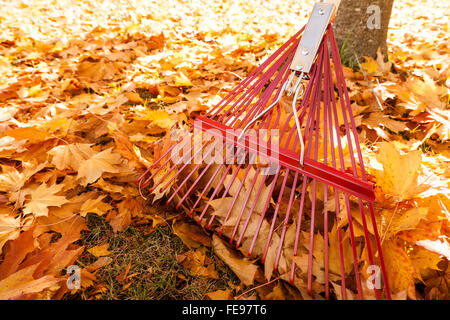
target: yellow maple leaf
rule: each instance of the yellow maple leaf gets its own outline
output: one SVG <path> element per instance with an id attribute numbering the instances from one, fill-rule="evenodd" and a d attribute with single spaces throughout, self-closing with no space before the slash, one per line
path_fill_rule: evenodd
<path id="1" fill-rule="evenodd" d="M 77 178 L 82 180 L 82 184 L 85 185 L 92 183 L 99 179 L 104 172 L 115 173 L 121 172 L 119 167 L 117 166 L 121 164 L 121 156 L 116 153 L 112 153 L 112 147 L 94 155 L 90 158 L 82 161 L 80 165 L 79 165 Z"/>
<path id="2" fill-rule="evenodd" d="M 21 189 L 24 184 L 25 180 L 25 176 L 23 173 L 19 173 L 14 167 L 6 166 L 1 165 L 2 170 L 2 174 L 0 174 L 0 190 L 4 192 L 15 192 Z"/>
<path id="3" fill-rule="evenodd" d="M 90 147 L 93 145 L 89 144 L 85 144 L 77 143 L 76 144 L 60 145 L 55 147 L 47 153 L 52 156 L 52 162 L 58 170 L 71 169 L 78 170 L 81 162 L 86 159 L 96 154 Z"/>
<path id="4" fill-rule="evenodd" d="M 389 212 L 386 210 L 382 212 L 382 216 L 388 221 L 386 226 L 383 227 L 387 228 L 386 232 L 386 238 L 389 238 L 395 235 L 400 231 L 411 230 L 415 229 L 419 223 L 422 219 L 426 219 L 429 208 L 417 207 L 408 210 L 404 212 Z M 384 231 L 381 232 L 384 234 Z"/>
<path id="5" fill-rule="evenodd" d="M 393 143 L 385 142 L 381 142 L 377 159 L 382 165 L 384 170 L 375 172 L 377 185 L 381 188 L 386 195 L 395 197 L 399 201 L 411 198 L 418 193 L 418 187 L 417 180 L 421 166 L 421 152 L 418 150 L 411 151 L 402 155 Z"/>
<path id="6" fill-rule="evenodd" d="M 2 248 L 6 241 L 17 238 L 19 236 L 20 232 L 21 223 L 20 222 L 20 218 L 15 218 L 11 216 L 6 214 L 0 213 L 0 255 L 2 252 Z"/>
<path id="7" fill-rule="evenodd" d="M 383 242 L 383 253 L 389 285 L 392 293 L 397 293 L 406 290 L 409 297 L 413 298 L 415 297 L 414 290 L 414 281 L 415 271 L 411 261 L 406 252 L 405 249 L 400 240 L 396 239 L 388 240 Z"/>
<path id="8" fill-rule="evenodd" d="M 418 246 L 415 246 L 413 250 L 409 255 L 418 276 L 420 276 L 424 273 L 428 271 L 427 269 L 439 270 L 438 263 L 443 259 L 440 255 Z"/>
<path id="9" fill-rule="evenodd" d="M 48 186 L 45 184 L 40 184 L 37 188 L 33 189 L 28 189 L 24 190 L 24 194 L 31 195 L 31 200 L 25 204 L 23 212 L 25 214 L 32 214 L 37 217 L 42 216 L 48 216 L 48 207 L 54 206 L 58 207 L 70 201 L 64 196 L 55 195 L 60 192 L 63 187 L 63 184 L 55 184 Z"/>
<path id="10" fill-rule="evenodd" d="M 364 56 L 365 60 L 365 62 L 361 63 L 361 67 L 369 74 L 371 74 L 376 73 L 378 69 L 378 65 L 377 63 L 372 57 Z"/>
<path id="11" fill-rule="evenodd" d="M 112 209 L 112 206 L 102 201 L 106 196 L 100 196 L 95 199 L 89 199 L 83 203 L 80 209 L 80 215 L 84 217 L 85 217 L 88 212 L 94 213 L 98 215 L 102 215 L 104 214 L 111 209 Z"/>
<path id="12" fill-rule="evenodd" d="M 174 125 L 176 121 L 170 118 L 169 114 L 165 111 L 150 111 L 145 114 L 145 116 L 136 119 L 143 120 L 149 120 L 153 123 L 159 127 L 163 129 L 169 129 Z"/>
<path id="13" fill-rule="evenodd" d="M 32 143 L 36 143 L 41 142 L 50 138 L 52 138 L 50 134 L 42 130 L 37 129 L 33 127 L 25 127 L 21 128 L 18 128 L 6 131 L 4 135 L 12 137 L 18 140 L 28 140 L 28 142 Z"/>
<path id="14" fill-rule="evenodd" d="M 193 85 L 189 78 L 183 73 L 180 71 L 178 75 L 175 76 L 175 86 L 180 87 L 190 87 Z"/>

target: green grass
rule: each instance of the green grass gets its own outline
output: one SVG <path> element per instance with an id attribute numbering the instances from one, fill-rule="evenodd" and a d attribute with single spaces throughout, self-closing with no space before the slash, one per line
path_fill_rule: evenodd
<path id="1" fill-rule="evenodd" d="M 87 249 L 107 242 L 109 246 L 108 250 L 112 252 L 109 256 L 112 260 L 110 264 L 103 267 L 96 273 L 97 283 L 103 284 L 103 291 L 99 293 L 95 285 L 91 287 L 72 294 L 66 294 L 65 299 L 90 299 L 94 298 L 101 299 L 137 299 L 141 300 L 168 299 L 205 299 L 205 293 L 229 288 L 229 282 L 235 284 L 239 283 L 238 279 L 228 267 L 214 255 L 213 251 L 209 247 L 207 254 L 212 260 L 219 275 L 219 279 L 210 279 L 192 275 L 177 262 L 176 255 L 185 253 L 188 249 L 178 237 L 173 234 L 169 226 L 159 227 L 147 235 L 149 226 L 139 228 L 131 226 L 121 233 L 114 234 L 108 223 L 101 217 L 89 214 L 87 218 L 87 223 L 90 230 L 85 232 L 79 244 L 84 245 Z M 116 278 L 128 265 L 131 260 L 131 265 L 128 275 L 136 274 L 132 278 L 131 285 L 124 289 L 123 285 Z M 85 267 L 95 261 L 96 257 L 85 251 L 76 263 L 81 267 Z"/>

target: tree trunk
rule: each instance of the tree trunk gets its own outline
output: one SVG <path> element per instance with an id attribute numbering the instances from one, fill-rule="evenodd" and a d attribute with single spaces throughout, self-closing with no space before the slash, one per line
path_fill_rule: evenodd
<path id="1" fill-rule="evenodd" d="M 352 66 L 356 66 L 355 53 L 361 62 L 363 56 L 370 56 L 375 58 L 379 47 L 386 61 L 387 59 L 387 47 L 386 42 L 388 27 L 394 0 L 341 0 L 334 24 L 335 33 L 338 46 L 341 50 L 343 63 Z"/>

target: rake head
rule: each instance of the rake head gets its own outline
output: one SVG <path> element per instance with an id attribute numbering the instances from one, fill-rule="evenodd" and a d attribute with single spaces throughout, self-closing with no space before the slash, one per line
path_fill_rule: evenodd
<path id="1" fill-rule="evenodd" d="M 240 83 L 218 104 L 205 115 L 197 118 L 191 131 L 178 139 L 139 179 L 141 186 L 151 185 L 151 192 L 167 195 L 167 204 L 175 200 L 177 209 L 182 205 L 188 214 L 205 227 L 216 231 L 249 256 L 259 257 L 265 265 L 265 274 L 269 279 L 274 269 L 283 274 L 292 282 L 305 282 L 306 291 L 311 295 L 314 278 L 320 285 L 325 298 L 329 299 L 332 283 L 335 294 L 346 300 L 348 289 L 356 291 L 359 299 L 369 296 L 391 299 L 373 207 L 374 195 L 373 186 L 367 179 L 347 89 L 332 27 L 328 20 L 323 27 L 323 35 L 309 49 L 311 18 L 309 23 L 282 46 Z M 319 14 L 325 4 L 316 4 L 312 16 Z M 308 56 L 315 55 L 306 62 L 298 59 L 298 55 Z"/>

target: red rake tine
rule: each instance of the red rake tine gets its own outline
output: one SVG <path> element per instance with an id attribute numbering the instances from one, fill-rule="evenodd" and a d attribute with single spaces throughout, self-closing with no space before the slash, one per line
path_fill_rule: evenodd
<path id="1" fill-rule="evenodd" d="M 280 165 L 277 170 L 277 172 L 272 182 L 267 199 L 266 199 L 264 207 L 259 221 L 251 244 L 247 255 L 250 257 L 252 253 L 254 245 L 255 245 L 259 232 L 265 217 L 266 212 L 276 184 L 276 180 L 277 180 L 280 173 Z M 241 238 L 240 236 L 239 242 L 242 240 L 243 232 Z M 255 198 L 255 203 L 257 199 L 258 198 Z M 264 261 L 262 258 L 262 262 L 264 263 Z"/>

